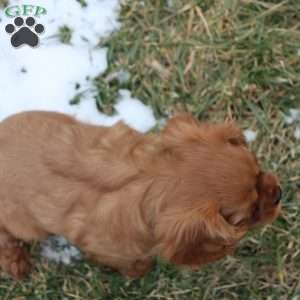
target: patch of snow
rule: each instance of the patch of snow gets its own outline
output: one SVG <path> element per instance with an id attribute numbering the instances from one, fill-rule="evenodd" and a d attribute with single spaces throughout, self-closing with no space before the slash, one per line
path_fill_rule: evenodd
<path id="1" fill-rule="evenodd" d="M 291 124 L 296 121 L 299 120 L 300 120 L 300 109 L 289 109 L 289 115 L 285 117 L 285 121 L 287 124 Z"/>
<path id="2" fill-rule="evenodd" d="M 255 141 L 255 140 L 257 136 L 257 132 L 253 131 L 254 130 L 246 129 L 248 130 L 244 130 L 244 132 L 243 132 L 247 142 L 251 142 Z"/>
<path id="3" fill-rule="evenodd" d="M 81 101 L 80 108 L 79 110 L 75 109 L 73 114 L 77 119 L 98 125 L 111 126 L 119 121 L 123 121 L 129 126 L 143 133 L 148 131 L 157 124 L 152 110 L 152 109 L 141 102 L 137 99 L 132 97 L 130 91 L 126 90 L 120 90 L 116 105 L 114 106 L 116 114 L 112 116 L 108 116 L 104 114 L 100 114 L 97 110 L 96 103 L 93 101 L 85 100 Z"/>
<path id="4" fill-rule="evenodd" d="M 41 255 L 45 258 L 51 261 L 53 261 L 57 263 L 62 263 L 68 265 L 72 263 L 81 259 L 82 257 L 80 251 L 61 236 L 53 236 L 44 241 L 41 244 Z"/>
<path id="5" fill-rule="evenodd" d="M 297 139 L 300 139 L 300 126 L 298 126 L 295 131 L 294 133 L 294 137 Z"/>
<path id="6" fill-rule="evenodd" d="M 105 37 L 120 26 L 117 21 L 119 6 L 118 0 L 87 0 L 87 7 L 82 7 L 78 1 L 70 0 L 48 0 L 41 3 L 47 10 L 47 15 L 39 17 L 36 21 L 45 25 L 45 34 L 41 35 L 39 47 L 34 48 L 24 45 L 18 48 L 13 48 L 9 41 L 10 37 L 4 30 L 4 25 L 12 22 L 13 18 L 6 17 L 3 10 L 0 10 L 2 17 L 0 36 L 0 88 L 1 92 L 0 107 L 0 120 L 14 113 L 27 110 L 48 110 L 62 112 L 73 115 L 80 119 L 83 112 L 81 105 L 69 106 L 69 101 L 78 93 L 89 90 L 88 97 L 92 98 L 92 79 L 106 70 L 107 66 L 107 49 L 95 47 L 101 37 Z M 71 45 L 62 44 L 57 37 L 59 27 L 66 25 L 73 31 Z M 12 0 L 9 5 L 20 5 L 24 1 Z M 35 5 L 41 4 L 39 0 L 34 0 L 29 3 Z M 89 122 L 97 121 L 95 113 Z M 89 101 L 94 102 L 94 98 Z"/>
<path id="7" fill-rule="evenodd" d="M 41 5 L 47 9 L 47 15 L 37 18 L 36 22 L 44 24 L 46 33 L 42 35 L 39 47 L 34 48 L 24 45 L 18 48 L 13 48 L 9 41 L 10 37 L 4 30 L 6 24 L 13 22 L 13 18 L 6 17 L 3 10 L 0 10 L 0 61 L 0 88 L 1 92 L 0 105 L 0 120 L 18 112 L 32 110 L 41 110 L 62 112 L 74 116 L 80 120 L 100 125 L 111 125 L 120 120 L 124 121 L 138 130 L 145 131 L 150 129 L 154 124 L 150 109 L 142 104 L 136 105 L 137 99 L 132 99 L 129 92 L 120 96 L 116 109 L 119 113 L 112 117 L 99 113 L 94 100 L 95 92 L 92 81 L 94 77 L 104 72 L 107 68 L 107 49 L 96 47 L 100 39 L 107 36 L 119 27 L 117 20 L 120 3 L 116 0 L 87 0 L 87 6 L 83 8 L 77 0 L 46 0 L 42 3 L 37 0 L 31 0 L 30 5 Z M 58 38 L 58 31 L 61 26 L 68 26 L 72 31 L 71 45 L 62 44 Z M 69 101 L 79 94 L 82 95 L 80 103 L 76 105 L 70 105 Z M 116 76 L 120 81 L 127 80 L 129 73 L 122 72 Z M 11 0 L 10 5 L 21 5 L 24 1 L 16 0 Z M 126 105 L 135 105 L 129 111 L 134 110 L 135 114 L 127 112 Z M 146 120 L 140 120 L 145 116 Z M 148 121 L 148 125 L 144 124 Z"/>
<path id="8" fill-rule="evenodd" d="M 31 0 L 29 5 L 42 6 L 47 10 L 47 14 L 38 17 L 34 16 L 37 22 L 42 23 L 45 27 L 46 31 L 42 39 L 42 44 L 52 44 L 57 42 L 57 37 L 58 29 L 62 26 L 66 26 L 71 29 L 72 33 L 71 44 L 74 46 L 81 46 L 90 48 L 95 46 L 99 43 L 100 39 L 107 36 L 120 26 L 119 22 L 117 21 L 120 7 L 119 0 L 84 0 L 87 4 L 86 6 L 82 6 L 78 0 L 42 0 Z M 24 5 L 24 0 L 9 0 L 9 6 L 16 5 Z M 5 22 L 10 22 L 14 19 L 5 16 L 2 9 L 2 15 Z M 8 40 L 7 35 L 4 40 Z"/>
<path id="9" fill-rule="evenodd" d="M 173 8 L 174 6 L 174 1 L 172 0 L 167 0 L 167 5 L 169 8 Z"/>
<path id="10" fill-rule="evenodd" d="M 146 132 L 156 124 L 156 121 L 153 114 L 153 111 L 148 107 L 135 98 L 132 98 L 130 92 L 127 90 L 119 90 L 119 102 L 114 106 L 120 118 L 125 121 L 126 124 L 133 128 L 142 132 Z"/>
<path id="11" fill-rule="evenodd" d="M 130 73 L 127 71 L 122 69 L 120 70 L 115 72 L 109 75 L 106 79 L 107 82 L 110 82 L 116 79 L 120 82 L 118 83 L 125 83 L 129 81 L 130 77 Z"/>
<path id="12" fill-rule="evenodd" d="M 297 122 L 297 126 L 294 133 L 294 137 L 297 139 L 300 139 L 300 124 L 299 126 L 300 118 L 300 109 L 289 109 L 289 115 L 285 117 L 285 122 L 290 125 L 296 122 Z"/>

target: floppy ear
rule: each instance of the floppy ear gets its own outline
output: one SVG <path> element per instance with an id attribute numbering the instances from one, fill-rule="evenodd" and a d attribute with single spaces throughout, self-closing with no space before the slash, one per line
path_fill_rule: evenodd
<path id="1" fill-rule="evenodd" d="M 247 231 L 245 230 L 236 228 L 228 223 L 220 213 L 218 205 L 212 201 L 208 201 L 201 207 L 196 209 L 192 209 L 188 211 L 178 211 L 168 212 L 168 215 L 162 216 L 156 229 L 156 232 L 160 240 L 160 254 L 164 259 L 177 265 L 182 265 L 194 267 L 203 265 L 217 260 L 233 252 L 237 243 Z"/>

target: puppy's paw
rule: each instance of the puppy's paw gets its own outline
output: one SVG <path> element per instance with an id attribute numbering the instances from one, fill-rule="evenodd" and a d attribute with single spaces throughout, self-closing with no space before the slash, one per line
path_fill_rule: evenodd
<path id="1" fill-rule="evenodd" d="M 123 275 L 127 277 L 132 279 L 136 279 L 141 277 L 149 271 L 151 270 L 152 266 L 152 261 L 149 261 L 137 260 L 129 267 L 125 269 L 121 269 L 120 272 Z"/>
<path id="2" fill-rule="evenodd" d="M 8 248 L 4 256 L 2 256 L 2 260 L 1 264 L 4 271 L 5 271 L 13 278 L 17 280 L 23 279 L 26 275 L 30 272 L 31 268 L 30 256 L 29 255 L 25 250 L 20 247 L 13 247 L 15 248 L 10 248 L 9 254 L 8 252 Z"/>

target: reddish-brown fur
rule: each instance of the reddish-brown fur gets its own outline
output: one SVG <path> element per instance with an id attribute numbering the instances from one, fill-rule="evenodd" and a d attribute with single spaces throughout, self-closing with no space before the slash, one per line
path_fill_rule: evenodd
<path id="1" fill-rule="evenodd" d="M 0 125 L 0 267 L 17 279 L 29 272 L 29 256 L 21 246 L 19 240 L 27 242 L 44 239 L 50 234 L 60 234 L 76 245 L 89 257 L 104 265 L 109 266 L 128 276 L 137 277 L 148 271 L 155 256 L 160 255 L 166 260 L 179 265 L 198 267 L 221 258 L 232 252 L 247 230 L 258 224 L 270 222 L 277 217 L 281 207 L 275 202 L 279 192 L 277 179 L 273 175 L 261 172 L 255 157 L 247 148 L 243 135 L 234 123 L 215 125 L 202 124 L 186 114 L 172 118 L 160 135 L 143 135 L 121 123 L 109 128 L 84 124 L 62 114 L 46 112 L 27 112 L 8 117 Z"/>

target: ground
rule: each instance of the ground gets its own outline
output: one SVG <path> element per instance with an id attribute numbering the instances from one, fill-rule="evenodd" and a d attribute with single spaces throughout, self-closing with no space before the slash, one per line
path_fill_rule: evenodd
<path id="1" fill-rule="evenodd" d="M 239 299 L 300 300 L 300 184 L 300 143 L 294 136 L 297 123 L 287 124 L 286 119 L 290 109 L 300 107 L 300 0 L 271 0 L 265 1 L 243 0 L 231 0 L 217 1 L 211 0 L 151 1 L 129 0 L 124 2 L 121 13 L 122 28 L 102 43 L 108 47 L 109 68 L 103 75 L 95 80 L 103 99 L 100 109 L 105 112 L 112 113 L 116 90 L 123 88 L 129 89 L 138 98 L 153 108 L 157 118 L 162 119 L 177 111 L 190 111 L 201 120 L 223 120 L 228 117 L 234 117 L 243 129 L 251 129 L 259 133 L 251 146 L 256 152 L 263 166 L 276 172 L 281 179 L 283 190 L 283 211 L 281 217 L 273 224 L 249 234 L 242 242 L 235 255 L 195 272 L 182 271 L 158 261 L 154 270 L 138 281 L 128 280 L 115 273 L 101 269 L 86 261 L 70 266 L 59 265 L 41 260 L 37 252 L 38 245 L 34 245 L 31 250 L 37 262 L 34 271 L 29 280 L 16 283 L 3 276 L 0 283 L 0 299 L 52 299 L 88 300 L 105 299 Z M 106 79 L 119 70 L 127 70 L 130 75 L 129 80 L 124 82 Z"/>

